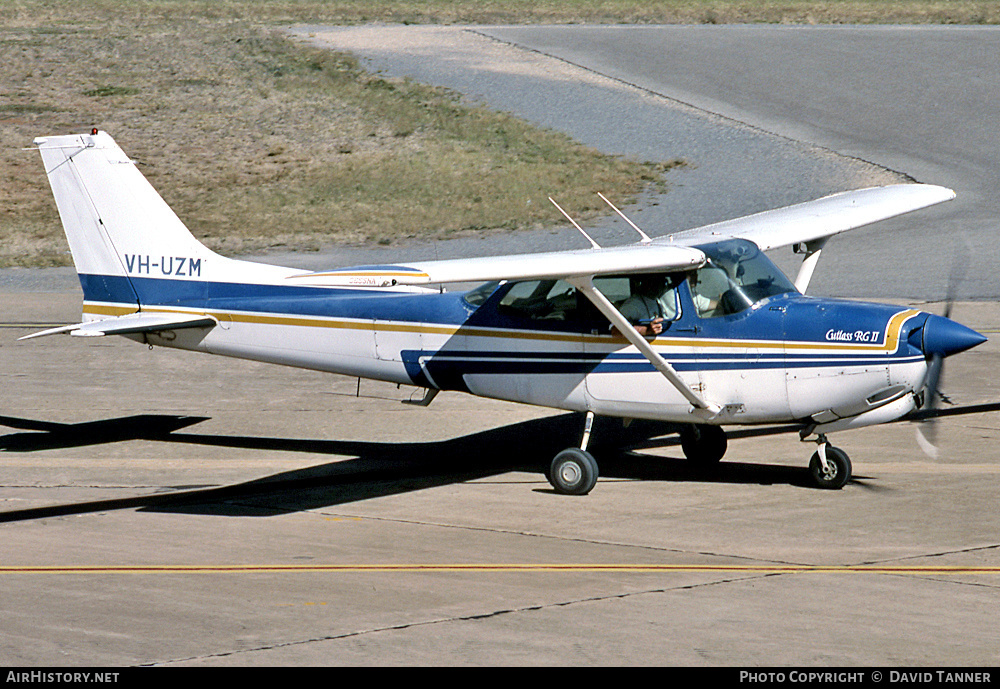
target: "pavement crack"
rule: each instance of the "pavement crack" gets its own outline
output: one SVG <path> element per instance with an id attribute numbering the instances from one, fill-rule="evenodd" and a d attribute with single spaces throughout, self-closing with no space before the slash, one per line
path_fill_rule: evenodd
<path id="1" fill-rule="evenodd" d="M 862 565 L 877 565 L 895 562 L 904 562 L 922 559 L 936 558 L 1000 549 L 1000 544 L 991 544 L 964 548 L 960 548 L 931 553 L 925 553 L 901 557 L 867 561 L 860 563 Z"/>
<path id="2" fill-rule="evenodd" d="M 696 551 L 637 543 L 630 543 L 547 534 L 522 530 L 467 525 L 449 524 L 427 521 L 337 513 L 322 513 L 327 515 L 345 518 L 355 518 L 445 529 L 456 529 L 551 540 L 600 546 L 626 548 L 661 553 L 673 553 L 681 555 L 717 558 L 728 558 L 740 561 L 796 566 L 810 564 L 806 563 L 752 557 L 743 555 L 705 551 Z"/>
<path id="3" fill-rule="evenodd" d="M 767 573 L 756 576 L 746 577 L 737 577 L 683 585 L 566 600 L 549 603 L 514 607 L 464 615 L 459 615 L 358 630 L 336 634 L 319 636 L 293 641 L 263 645 L 256 647 L 140 664 L 141 667 L 163 666 L 237 656 L 249 653 L 264 652 L 330 641 L 337 641 L 387 632 L 402 631 L 458 622 L 470 622 L 494 619 L 510 615 L 543 611 L 551 609 L 572 607 L 578 605 L 628 599 L 641 596 L 666 594 L 675 591 L 689 590 L 732 583 L 744 582 L 750 579 L 759 579 L 785 575 L 777 573 Z"/>

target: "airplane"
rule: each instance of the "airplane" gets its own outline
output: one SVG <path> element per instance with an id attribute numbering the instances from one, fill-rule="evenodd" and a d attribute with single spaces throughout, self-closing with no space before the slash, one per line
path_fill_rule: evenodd
<path id="1" fill-rule="evenodd" d="M 982 344 L 987 338 L 951 319 L 905 307 L 805 295 L 824 245 L 835 234 L 950 200 L 956 193 L 943 187 L 917 183 L 860 189 L 652 239 L 612 205 L 642 237 L 636 243 L 602 248 L 574 222 L 591 244 L 588 249 L 339 268 L 311 271 L 226 258 L 205 247 L 189 231 L 108 133 L 94 129 L 91 133 L 36 138 L 83 291 L 82 322 L 27 335 L 24 339 L 63 333 L 81 337 L 119 335 L 140 342 L 422 387 L 424 407 L 442 390 L 584 413 L 582 437 L 554 457 L 546 474 L 556 493 L 584 496 L 594 488 L 600 471 L 588 448 L 596 416 L 677 423 L 684 455 L 698 466 L 713 467 L 727 451 L 725 425 L 796 424 L 801 439 L 817 446 L 808 463 L 816 487 L 839 490 L 852 478 L 849 455 L 829 443 L 828 434 L 892 421 L 935 403 L 943 358 Z M 793 282 L 764 253 L 786 245 L 804 257 Z M 656 313 L 634 316 L 636 301 Z M 458 283 L 476 283 L 471 289 L 444 290 Z"/>

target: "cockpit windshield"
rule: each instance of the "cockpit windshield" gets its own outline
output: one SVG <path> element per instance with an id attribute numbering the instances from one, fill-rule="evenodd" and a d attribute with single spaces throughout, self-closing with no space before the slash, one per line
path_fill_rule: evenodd
<path id="1" fill-rule="evenodd" d="M 732 239 L 699 247 L 709 259 L 703 267 L 690 274 L 688 281 L 691 293 L 698 315 L 702 318 L 711 318 L 739 313 L 751 307 L 758 302 L 776 295 L 796 291 L 792 283 L 752 242 L 741 239 Z"/>

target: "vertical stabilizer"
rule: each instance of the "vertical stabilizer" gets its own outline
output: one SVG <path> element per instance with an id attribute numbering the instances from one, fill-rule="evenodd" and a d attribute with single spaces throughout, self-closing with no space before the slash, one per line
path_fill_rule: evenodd
<path id="1" fill-rule="evenodd" d="M 296 271 L 225 258 L 213 252 L 196 239 L 140 172 L 134 163 L 106 132 L 96 132 L 92 134 L 45 137 L 34 140 L 41 154 L 83 289 L 85 302 L 98 302 L 138 308 L 143 304 L 160 301 L 169 284 L 162 281 L 221 281 L 225 282 L 266 280 Z"/>

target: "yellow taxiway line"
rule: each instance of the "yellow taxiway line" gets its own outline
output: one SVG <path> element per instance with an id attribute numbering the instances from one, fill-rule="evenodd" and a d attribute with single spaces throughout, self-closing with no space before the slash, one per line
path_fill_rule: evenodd
<path id="1" fill-rule="evenodd" d="M 92 566 L 64 565 L 55 566 L 33 565 L 0 566 L 0 574 L 128 574 L 161 573 L 181 574 L 190 573 L 269 573 L 278 572 L 297 573 L 448 572 L 500 572 L 523 573 L 539 572 L 680 573 L 740 573 L 763 574 L 798 573 L 864 573 L 941 575 L 1000 574 L 1000 566 L 927 566 L 885 565 L 704 565 L 682 564 L 610 564 L 594 563 L 550 564 L 516 563 L 382 564 L 312 564 L 290 565 L 275 564 L 239 565 L 99 565 Z"/>

